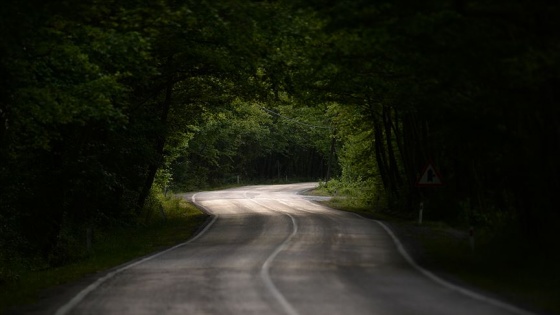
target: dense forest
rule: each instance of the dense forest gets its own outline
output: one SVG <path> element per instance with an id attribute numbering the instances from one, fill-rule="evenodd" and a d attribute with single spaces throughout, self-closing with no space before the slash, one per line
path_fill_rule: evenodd
<path id="1" fill-rule="evenodd" d="M 414 217 L 420 200 L 426 203 L 426 216 L 433 219 L 490 227 L 498 233 L 516 233 L 534 241 L 553 240 L 559 219 L 557 194 L 560 190 L 560 35 L 560 5 L 555 1 L 499 0 L 490 2 L 471 0 L 394 1 L 346 0 L 336 1 L 246 0 L 232 1 L 176 0 L 104 1 L 28 1 L 3 0 L 0 9 L 0 225 L 0 283 L 11 275 L 5 268 L 13 259 L 39 259 L 53 266 L 68 262 L 68 251 L 83 238 L 84 230 L 112 224 L 137 224 L 155 191 L 187 191 L 240 182 L 328 181 L 327 185 L 360 193 L 356 195 L 376 210 Z M 420 188 L 415 184 L 428 161 L 440 172 L 444 185 L 437 188 Z"/>

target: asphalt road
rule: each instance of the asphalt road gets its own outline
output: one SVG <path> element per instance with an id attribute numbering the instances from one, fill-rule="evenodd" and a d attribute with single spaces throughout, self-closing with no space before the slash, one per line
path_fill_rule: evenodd
<path id="1" fill-rule="evenodd" d="M 302 314 L 390 314 L 394 315 L 417 314 L 524 314 L 521 310 L 485 297 L 445 282 L 411 262 L 382 224 L 355 215 L 326 208 L 299 194 L 303 190 L 313 187 L 313 183 L 288 185 L 255 186 L 185 195 L 214 215 L 214 219 L 196 239 L 175 248 L 113 271 L 81 291 L 58 310 L 57 314 Z"/>

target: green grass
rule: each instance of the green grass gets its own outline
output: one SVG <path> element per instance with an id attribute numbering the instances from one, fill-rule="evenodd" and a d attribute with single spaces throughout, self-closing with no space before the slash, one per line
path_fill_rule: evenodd
<path id="1" fill-rule="evenodd" d="M 471 249 L 467 231 L 452 227 L 442 222 L 424 222 L 420 227 L 415 221 L 405 220 L 375 211 L 368 207 L 358 206 L 351 200 L 340 196 L 324 203 L 330 207 L 341 210 L 354 212 L 373 219 L 381 220 L 389 224 L 395 233 L 401 240 L 409 252 L 421 265 L 453 281 L 488 292 L 510 302 L 526 306 L 539 312 L 560 314 L 560 269 L 558 265 L 560 254 L 544 249 L 548 246 L 530 246 L 525 240 L 511 238 L 490 238 L 491 233 L 476 230 L 475 239 L 475 251 Z M 315 191 L 310 194 L 324 194 L 323 191 Z"/>
<path id="2" fill-rule="evenodd" d="M 164 249 L 187 240 L 199 229 L 206 219 L 206 215 L 201 212 L 194 206 L 182 200 L 168 198 L 164 203 L 164 207 L 167 218 L 166 220 L 159 218 L 151 220 L 149 224 L 131 227 L 115 227 L 105 230 L 95 231 L 94 242 L 92 251 L 85 259 L 57 268 L 22 272 L 18 280 L 0 284 L 0 313 L 14 306 L 30 304 L 36 301 L 42 291 L 48 288 L 73 281 L 93 273 L 111 268 L 135 259 Z"/>

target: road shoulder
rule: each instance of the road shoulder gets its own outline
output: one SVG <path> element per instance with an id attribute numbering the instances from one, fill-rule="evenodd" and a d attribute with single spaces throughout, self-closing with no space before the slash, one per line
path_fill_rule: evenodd
<path id="1" fill-rule="evenodd" d="M 498 300 L 535 314 L 560 314 L 560 304 L 555 293 L 560 293 L 558 287 L 554 285 L 553 280 L 538 276 L 546 284 L 542 286 L 534 279 L 530 281 L 521 281 L 533 277 L 534 267 L 517 263 L 509 263 L 501 268 L 499 262 L 491 260 L 496 255 L 490 256 L 483 250 L 472 251 L 468 231 L 457 229 L 440 222 L 426 222 L 420 225 L 413 221 L 377 213 L 362 209 L 343 209 L 328 201 L 315 201 L 336 210 L 356 213 L 366 218 L 383 222 L 397 237 L 410 257 L 421 267 L 445 281 L 494 300 Z"/>

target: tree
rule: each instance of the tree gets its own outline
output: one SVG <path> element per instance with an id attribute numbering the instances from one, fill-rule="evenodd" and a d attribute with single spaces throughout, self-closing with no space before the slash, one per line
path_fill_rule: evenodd
<path id="1" fill-rule="evenodd" d="M 296 61 L 298 54 L 289 54 L 288 47 L 295 47 L 297 27 L 293 27 L 286 7 L 279 3 L 246 1 L 238 2 L 173 1 L 105 2 L 90 0 L 85 2 L 67 1 L 6 1 L 2 3 L 2 35 L 0 67 L 4 73 L 0 96 L 0 189 L 2 253 L 10 252 L 33 256 L 37 251 L 53 265 L 69 261 L 82 240 L 83 230 L 108 223 L 133 224 L 142 217 L 143 206 L 155 182 L 166 185 L 170 177 L 169 171 L 186 159 L 185 163 L 220 166 L 224 175 L 250 173 L 255 160 L 268 153 L 273 143 L 268 136 L 270 116 L 261 110 L 261 104 L 285 92 L 294 73 L 284 74 L 285 66 Z M 274 48 L 267 43 L 277 35 L 287 37 Z M 207 172 L 211 182 L 220 182 L 217 172 Z M 204 143 L 212 144 L 213 152 L 199 147 Z"/>
<path id="2" fill-rule="evenodd" d="M 378 175 L 393 208 L 412 214 L 420 194 L 414 183 L 423 164 L 433 158 L 444 174 L 447 186 L 431 196 L 428 204 L 433 217 L 467 217 L 470 223 L 494 226 L 524 224 L 525 234 L 542 238 L 553 227 L 547 223 L 557 222 L 550 187 L 557 187 L 557 167 L 548 162 L 548 157 L 558 157 L 558 144 L 555 126 L 559 116 L 554 101 L 558 95 L 549 88 L 557 79 L 558 57 L 552 55 L 559 41 L 550 33 L 558 27 L 552 15 L 559 11 L 558 5 L 548 2 L 530 3 L 523 1 L 484 4 L 474 1 L 433 1 L 421 4 L 408 1 L 387 2 L 344 1 L 329 5 L 308 1 L 304 5 L 315 9 L 326 22 L 324 29 L 330 49 L 320 59 L 325 61 L 312 82 L 316 91 L 322 91 L 331 100 L 349 108 L 341 112 L 349 112 L 368 121 Z M 363 156 L 342 162 L 343 167 L 361 163 Z M 438 212 L 439 204 L 454 205 L 455 211 Z M 350 133 L 358 137 L 363 131 L 359 129 Z"/>

